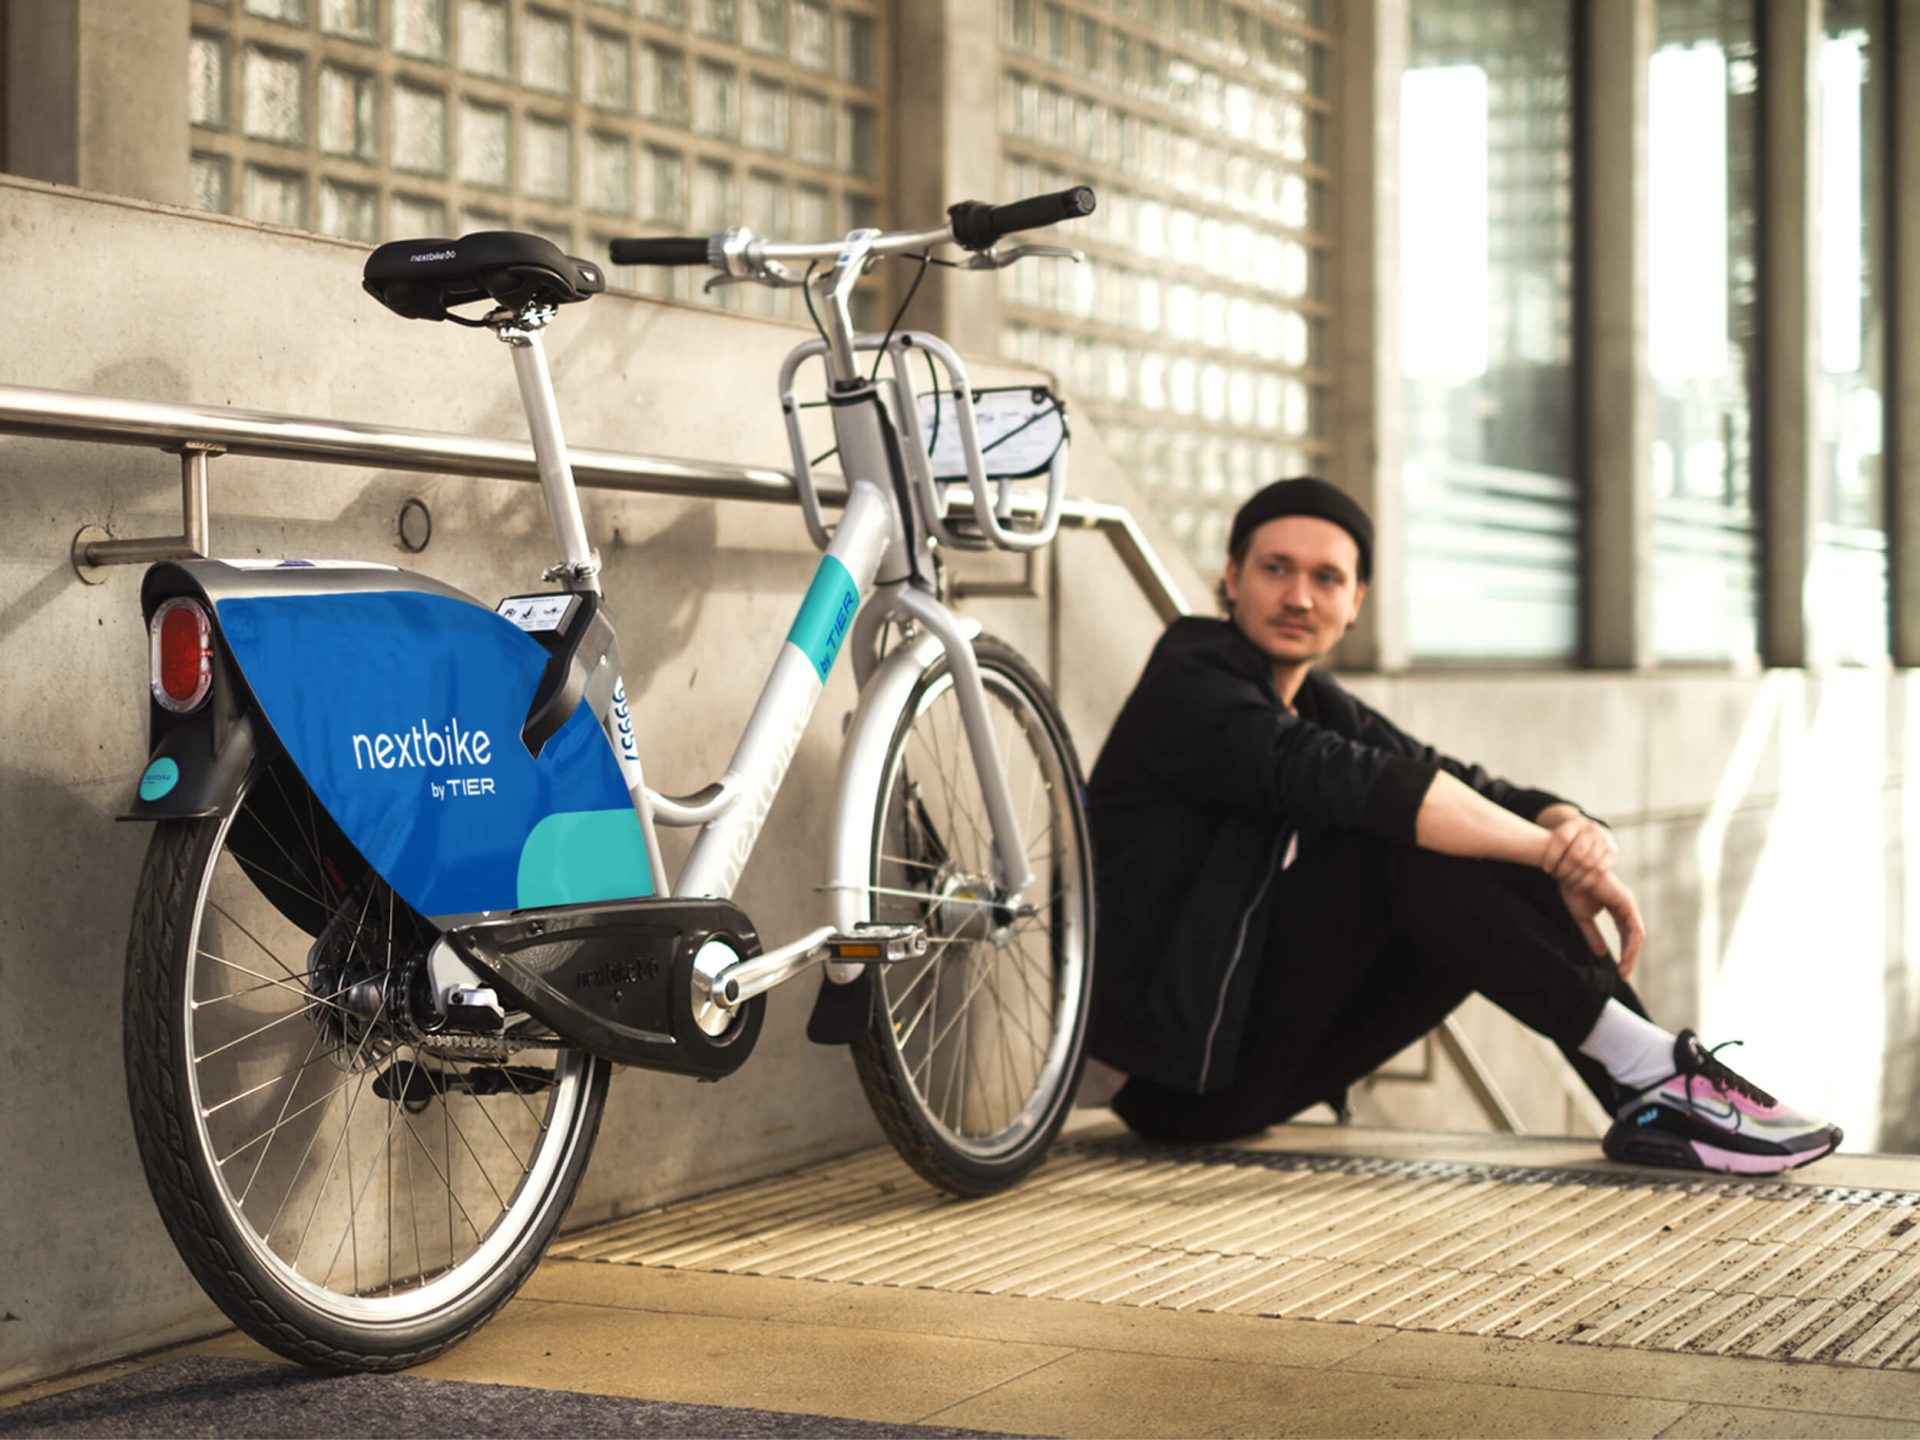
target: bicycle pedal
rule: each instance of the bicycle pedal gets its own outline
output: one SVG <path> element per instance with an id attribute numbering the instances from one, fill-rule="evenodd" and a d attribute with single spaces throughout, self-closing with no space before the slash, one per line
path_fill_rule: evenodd
<path id="1" fill-rule="evenodd" d="M 861 927 L 850 933 L 835 933 L 821 943 L 831 961 L 861 963 L 890 963 L 919 958 L 926 953 L 928 946 L 926 932 L 922 927 L 909 925 L 874 925 Z"/>

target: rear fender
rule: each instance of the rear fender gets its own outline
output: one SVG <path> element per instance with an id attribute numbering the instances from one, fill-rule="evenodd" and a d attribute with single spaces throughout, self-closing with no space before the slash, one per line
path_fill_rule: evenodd
<path id="1" fill-rule="evenodd" d="M 202 600 L 213 617 L 216 697 L 192 716 L 178 717 L 152 706 L 154 745 L 130 819 L 228 813 L 264 755 L 284 757 L 345 840 L 415 910 L 442 926 L 507 910 L 646 896 L 654 889 L 638 822 L 611 748 L 589 706 L 581 702 L 534 756 L 521 734 L 550 657 L 541 644 L 474 598 L 429 579 L 386 567 L 197 561 L 156 564 L 143 584 L 143 609 L 149 619 L 163 600 L 181 594 Z"/>

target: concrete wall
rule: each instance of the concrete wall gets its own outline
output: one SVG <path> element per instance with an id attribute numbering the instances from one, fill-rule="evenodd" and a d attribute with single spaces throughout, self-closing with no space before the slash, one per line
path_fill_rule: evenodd
<path id="1" fill-rule="evenodd" d="M 1432 742 L 1570 795 L 1615 820 L 1652 929 L 1644 985 L 1662 1017 L 1748 1039 L 1752 1071 L 1805 1105 L 1829 1107 L 1862 1144 L 1919 1145 L 1920 987 L 1909 967 L 1906 759 L 1920 739 L 1905 675 L 1763 676 L 1532 675 L 1361 678 L 1355 686 Z M 123 1096 L 117 997 L 142 829 L 112 824 L 144 761 L 144 652 L 134 566 L 88 588 L 68 568 L 69 540 L 87 522 L 130 536 L 178 526 L 176 462 L 159 452 L 0 438 L 0 1058 L 0 1386 L 218 1326 L 164 1236 L 141 1176 Z M 14 343 L 0 360 L 3 382 L 509 436 L 522 428 L 508 364 L 486 336 L 394 319 L 358 291 L 359 248 L 336 242 L 0 178 L 0 266 Z M 588 525 L 603 550 L 652 779 L 666 789 L 693 789 L 718 773 L 814 562 L 796 513 L 785 508 L 587 493 Z M 844 1056 L 803 1040 L 810 985 L 774 994 L 762 1054 L 724 1086 L 622 1072 L 573 1221 L 591 1221 L 878 1140 Z M 549 341 L 571 439 L 585 446 L 784 465 L 772 380 L 794 328 L 691 308 L 605 296 L 566 316 Z M 215 554 L 365 558 L 407 564 L 484 596 L 527 588 L 549 556 L 537 491 L 526 485 L 227 459 L 212 466 Z M 1087 764 L 1158 631 L 1151 610 L 1098 538 L 1063 538 L 1063 700 Z M 739 897 L 770 937 L 813 924 L 815 872 L 840 718 L 855 698 L 842 666 L 803 747 Z M 1501 1017 L 1470 1010 L 1468 1027 L 1533 1126 L 1558 1130 L 1571 1116 L 1533 1040 Z M 1447 1080 L 1433 1086 L 1376 1086 L 1362 1115 L 1470 1127 L 1474 1111 Z M 1038 659 L 1047 653 L 1045 607 L 1032 600 L 981 600 L 964 606 Z M 1073 489 L 1138 506 L 1098 441 L 1082 430 Z M 412 494 L 433 507 L 435 540 L 412 560 L 398 550 L 395 516 Z M 1210 589 L 1162 538 L 1160 551 L 1196 602 Z M 969 569 L 982 577 L 1018 568 L 994 559 Z"/>

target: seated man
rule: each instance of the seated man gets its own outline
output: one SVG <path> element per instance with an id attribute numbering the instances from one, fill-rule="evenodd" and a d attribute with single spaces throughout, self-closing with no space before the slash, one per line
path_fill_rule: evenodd
<path id="1" fill-rule="evenodd" d="M 1628 982 L 1645 934 L 1634 899 L 1614 872 L 1617 850 L 1609 830 L 1561 798 L 1508 783 L 1419 744 L 1315 668 L 1357 617 L 1371 575 L 1372 523 L 1355 501 L 1326 482 L 1303 477 L 1274 483 L 1247 500 L 1233 522 L 1221 596 L 1229 619 L 1181 618 L 1167 629 L 1115 723 L 1088 785 L 1098 880 L 1100 965 L 1090 1051 L 1130 1077 L 1114 1098 L 1115 1112 L 1143 1137 L 1202 1143 L 1244 1136 L 1323 1101 L 1343 1109 L 1347 1087 L 1426 1033 L 1475 990 L 1557 1044 L 1612 1116 L 1604 1151 L 1620 1161 L 1765 1174 L 1815 1161 L 1841 1140 L 1837 1127 L 1792 1112 L 1719 1061 L 1687 1030 L 1676 1036 L 1650 1021 Z M 1610 914 L 1623 942 L 1617 966 L 1595 920 Z"/>

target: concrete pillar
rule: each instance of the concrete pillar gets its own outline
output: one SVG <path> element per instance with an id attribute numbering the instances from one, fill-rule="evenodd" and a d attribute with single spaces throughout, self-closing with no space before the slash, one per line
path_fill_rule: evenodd
<path id="1" fill-rule="evenodd" d="M 1893 663 L 1900 666 L 1920 666 L 1920 0 L 1897 0 L 1892 9 L 1891 77 L 1892 131 L 1885 192 L 1890 209 L 1887 308 L 1889 342 L 1887 388 L 1887 461 L 1884 471 L 1888 494 Z"/>
<path id="2" fill-rule="evenodd" d="M 129 6 L 124 0 L 8 0 L 0 9 L 0 95 L 5 95 L 0 130 L 6 144 L 0 167 L 10 173 L 106 193 L 182 205 L 190 203 L 188 80 L 189 0 L 146 0 Z"/>
<path id="3" fill-rule="evenodd" d="M 947 205 L 967 198 L 999 203 L 1024 197 L 1001 194 L 999 155 L 999 90 L 1001 67 L 997 6 L 973 0 L 898 0 L 894 15 L 893 95 L 897 124 L 893 153 L 894 224 L 931 224 L 944 217 Z M 976 275 L 956 276 L 934 267 L 925 280 L 906 324 L 936 331 L 963 353 L 994 354 L 999 349 L 1001 316 L 998 287 Z"/>
<path id="4" fill-rule="evenodd" d="M 1580 212 L 1582 384 L 1584 425 L 1585 559 L 1584 594 L 1585 661 L 1594 667 L 1637 670 L 1653 663 L 1653 497 L 1651 471 L 1652 407 L 1648 340 L 1649 298 L 1648 103 L 1650 64 L 1658 31 L 1655 0 L 1613 0 L 1583 7 L 1585 73 Z"/>
<path id="5" fill-rule="evenodd" d="M 1814 377 L 1818 292 L 1818 55 L 1823 23 L 1823 0 L 1769 0 L 1758 7 L 1761 26 L 1761 236 L 1760 301 L 1763 367 L 1757 404 L 1762 532 L 1762 657 L 1769 666 L 1803 667 L 1809 659 L 1807 596 L 1818 498 L 1815 483 L 1817 434 Z"/>
<path id="6" fill-rule="evenodd" d="M 1336 660 L 1342 670 L 1396 671 L 1406 668 L 1406 521 L 1404 511 L 1405 400 L 1401 366 L 1400 88 L 1409 50 L 1408 0 L 1352 0 L 1336 8 L 1335 202 L 1337 215 L 1334 282 L 1338 320 L 1333 330 L 1332 479 L 1360 500 L 1375 522 L 1374 570 L 1379 587 L 1341 646 Z"/>

